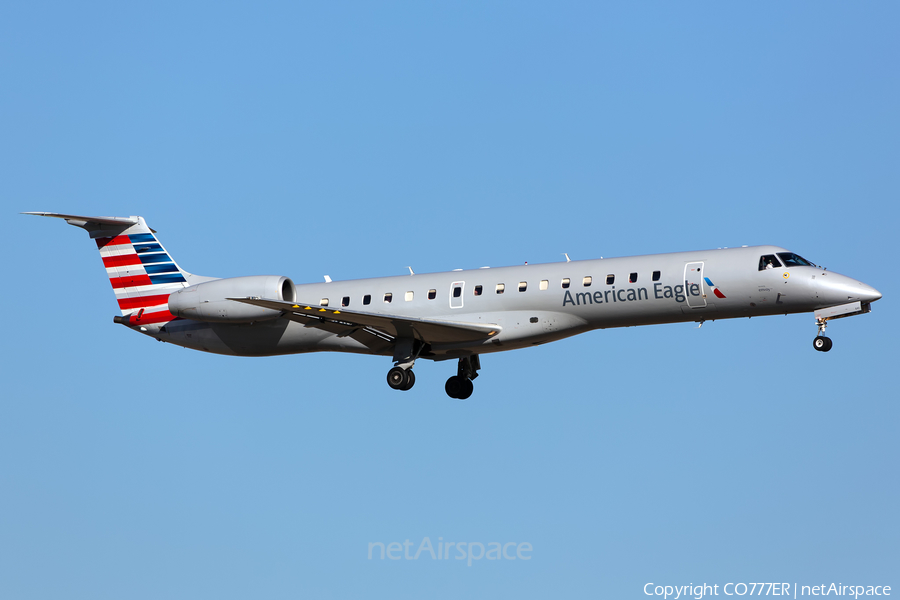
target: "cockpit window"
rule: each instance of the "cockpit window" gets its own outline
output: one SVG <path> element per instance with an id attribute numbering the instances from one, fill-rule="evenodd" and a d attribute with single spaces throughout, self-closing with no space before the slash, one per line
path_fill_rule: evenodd
<path id="1" fill-rule="evenodd" d="M 778 259 L 775 255 L 765 255 L 760 258 L 759 265 L 759 270 L 762 271 L 763 270 L 777 268 L 782 266 Z"/>
<path id="2" fill-rule="evenodd" d="M 787 267 L 800 266 L 815 266 L 810 262 L 796 254 L 787 252 L 782 253 L 778 253 L 778 255 L 782 260 Z"/>

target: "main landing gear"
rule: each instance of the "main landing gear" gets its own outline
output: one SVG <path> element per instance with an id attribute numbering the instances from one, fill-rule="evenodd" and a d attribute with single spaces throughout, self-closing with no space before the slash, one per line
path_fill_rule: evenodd
<path id="1" fill-rule="evenodd" d="M 394 367 L 387 373 L 387 381 L 389 386 L 393 389 L 404 391 L 407 391 L 412 388 L 415 383 L 415 375 L 411 368 L 406 369 L 399 367 Z"/>
<path id="2" fill-rule="evenodd" d="M 459 359 L 458 371 L 457 375 L 449 377 L 445 385 L 445 390 L 449 397 L 463 400 L 469 398 L 474 390 L 472 380 L 478 376 L 477 372 L 480 368 L 480 360 L 478 355 L 471 356 Z"/>
<path id="3" fill-rule="evenodd" d="M 824 335 L 827 324 L 826 319 L 822 318 L 823 319 L 817 319 L 817 323 L 819 334 L 814 338 L 813 345 L 814 349 L 821 352 L 827 352 L 831 350 L 833 345 L 832 340 Z"/>
<path id="4" fill-rule="evenodd" d="M 388 384 L 391 388 L 396 390 L 407 391 L 411 389 L 415 383 L 415 375 L 412 370 L 416 360 L 423 349 L 423 344 L 417 340 L 406 338 L 397 340 L 395 344 L 393 358 L 395 365 L 387 374 L 387 380 Z"/>
<path id="5" fill-rule="evenodd" d="M 387 383 L 392 389 L 404 391 L 408 391 L 414 386 L 416 378 L 412 368 L 423 347 L 417 342 L 401 340 L 395 346 L 394 358 L 395 366 L 387 373 Z M 476 378 L 481 367 L 478 354 L 459 359 L 457 375 L 450 377 L 445 384 L 445 391 L 451 398 L 466 399 L 470 397 L 474 390 L 472 380 Z"/>

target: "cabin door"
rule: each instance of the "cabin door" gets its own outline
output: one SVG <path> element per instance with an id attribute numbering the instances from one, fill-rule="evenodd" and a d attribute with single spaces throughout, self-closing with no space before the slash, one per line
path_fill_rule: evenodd
<path id="1" fill-rule="evenodd" d="M 704 263 L 702 262 L 692 262 L 686 264 L 684 274 L 685 288 L 684 292 L 687 299 L 687 304 L 692 308 L 702 308 L 707 305 L 706 296 L 703 279 L 703 271 Z"/>

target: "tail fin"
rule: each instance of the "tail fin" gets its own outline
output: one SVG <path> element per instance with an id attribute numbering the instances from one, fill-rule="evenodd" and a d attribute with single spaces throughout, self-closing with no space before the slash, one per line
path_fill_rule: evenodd
<path id="1" fill-rule="evenodd" d="M 123 316 L 128 315 L 132 325 L 139 325 L 168 322 L 176 318 L 168 312 L 168 295 L 189 285 L 189 278 L 201 279 L 182 270 L 174 261 L 155 236 L 142 217 L 134 216 L 128 218 L 79 216 L 54 213 L 31 212 L 23 213 L 64 219 L 70 224 L 87 230 L 97 245 Z"/>

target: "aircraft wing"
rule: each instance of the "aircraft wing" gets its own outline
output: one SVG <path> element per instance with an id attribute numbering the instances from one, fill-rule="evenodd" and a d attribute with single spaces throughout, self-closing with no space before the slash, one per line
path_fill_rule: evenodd
<path id="1" fill-rule="evenodd" d="M 415 339 L 428 343 L 451 343 L 483 340 L 499 334 L 502 328 L 498 325 L 419 318 L 352 311 L 315 305 L 274 300 L 251 298 L 227 298 L 235 301 L 271 309 L 283 311 L 285 317 L 303 323 L 308 326 L 317 327 L 342 335 L 351 336 L 358 340 L 354 334 L 362 329 L 386 342 L 391 342 L 397 338 L 408 338 Z"/>

